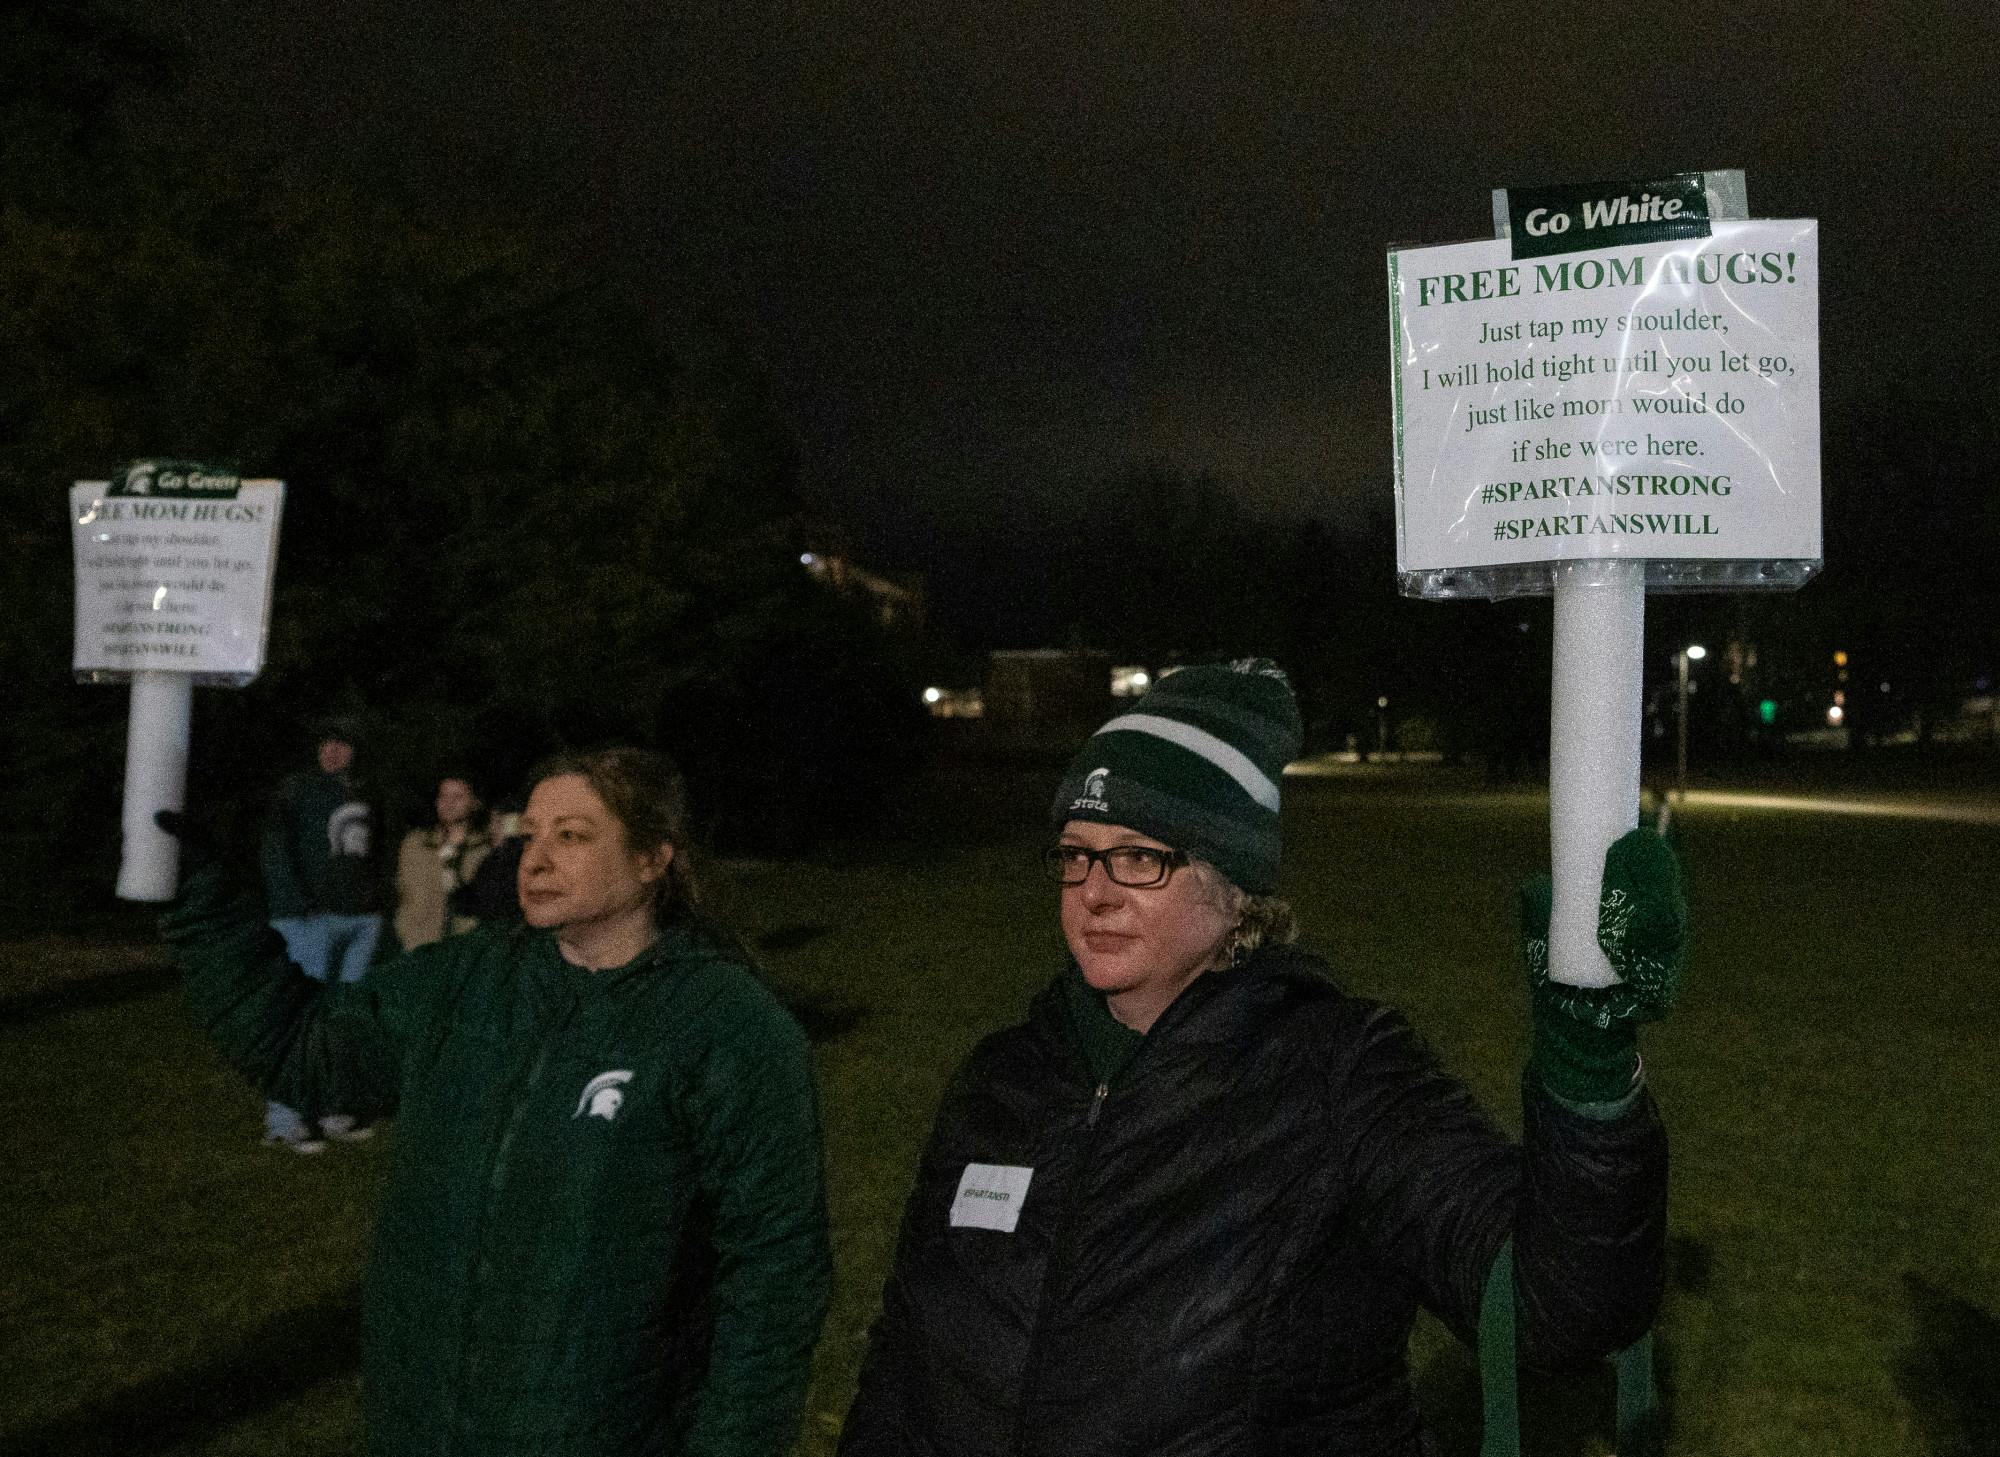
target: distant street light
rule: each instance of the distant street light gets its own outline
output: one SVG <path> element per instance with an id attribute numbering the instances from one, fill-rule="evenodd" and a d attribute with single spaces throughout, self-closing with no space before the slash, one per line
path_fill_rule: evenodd
<path id="1" fill-rule="evenodd" d="M 1677 655 L 1678 683 L 1677 780 L 1677 798 L 1684 805 L 1687 789 L 1688 704 L 1690 692 L 1689 665 L 1691 661 L 1699 661 L 1706 657 L 1706 648 L 1698 643 L 1684 647 Z"/>

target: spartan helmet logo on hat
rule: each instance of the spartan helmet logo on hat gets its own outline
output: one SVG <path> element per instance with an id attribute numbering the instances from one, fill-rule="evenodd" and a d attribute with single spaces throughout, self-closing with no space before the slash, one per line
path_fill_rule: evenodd
<path id="1" fill-rule="evenodd" d="M 622 1105 L 624 1095 L 620 1087 L 632 1079 L 633 1073 L 629 1070 L 613 1070 L 602 1073 L 591 1079 L 581 1094 L 573 1119 L 588 1116 L 602 1119 L 608 1122 L 614 1120 Z"/>
<path id="2" fill-rule="evenodd" d="M 1070 803 L 1070 811 L 1084 810 L 1107 815 L 1111 808 L 1103 796 L 1110 771 L 1108 767 L 1099 767 L 1089 772 L 1084 781 L 1081 795 Z"/>

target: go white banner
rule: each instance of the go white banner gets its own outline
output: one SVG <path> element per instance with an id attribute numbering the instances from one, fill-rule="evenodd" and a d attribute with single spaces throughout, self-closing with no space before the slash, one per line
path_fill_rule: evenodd
<path id="1" fill-rule="evenodd" d="M 1399 570 L 1406 573 L 1610 557 L 1644 560 L 1818 560 L 1821 555 L 1817 231 L 1813 220 L 1716 221 L 1708 237 L 1514 260 L 1508 240 L 1395 250 L 1389 254 Z"/>

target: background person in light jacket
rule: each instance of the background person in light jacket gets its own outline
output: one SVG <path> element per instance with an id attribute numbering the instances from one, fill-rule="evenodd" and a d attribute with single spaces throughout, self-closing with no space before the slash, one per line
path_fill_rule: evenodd
<path id="1" fill-rule="evenodd" d="M 398 855 L 396 930 L 401 947 L 406 951 L 471 929 L 477 918 L 456 909 L 453 897 L 471 882 L 493 846 L 482 823 L 484 809 L 467 776 L 450 773 L 439 780 L 434 799 L 435 825 L 409 831 L 403 838 Z"/>

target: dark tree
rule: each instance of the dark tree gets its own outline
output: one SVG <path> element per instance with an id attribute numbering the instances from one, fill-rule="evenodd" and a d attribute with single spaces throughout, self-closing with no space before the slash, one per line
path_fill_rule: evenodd
<path id="1" fill-rule="evenodd" d="M 87 176 L 85 191 L 0 210 L 0 422 L 0 499 L 11 561 L 0 590 L 0 642 L 16 694 L 4 746 L 17 770 L 12 830 L 57 845 L 82 885 L 100 885 L 114 859 L 124 693 L 69 683 L 69 542 L 64 489 L 147 451 L 288 481 L 267 671 L 249 691 L 198 695 L 198 770 L 214 789 L 252 798 L 299 754 L 303 722 L 325 709 L 362 710 L 375 720 L 375 762 L 405 799 L 441 762 L 476 763 L 502 785 L 552 746 L 613 739 L 667 743 L 718 780 L 768 785 L 768 796 L 732 795 L 729 812 L 756 819 L 827 784 L 814 766 L 848 745 L 784 728 L 733 734 L 710 703 L 797 721 L 878 720 L 916 701 L 894 652 L 864 616 L 845 611 L 799 568 L 795 449 L 758 372 L 720 341 L 668 347 L 622 297 L 552 268 L 534 238 L 432 219 L 405 206 L 126 148 L 104 131 L 101 80 L 116 80 L 130 38 L 54 5 L 7 13 L 75 82 L 20 101 L 38 119 L 6 154 L 7 177 Z M 768 685 L 771 662 L 811 659 L 817 692 L 784 693 Z M 892 756 L 848 754 L 853 778 Z"/>

